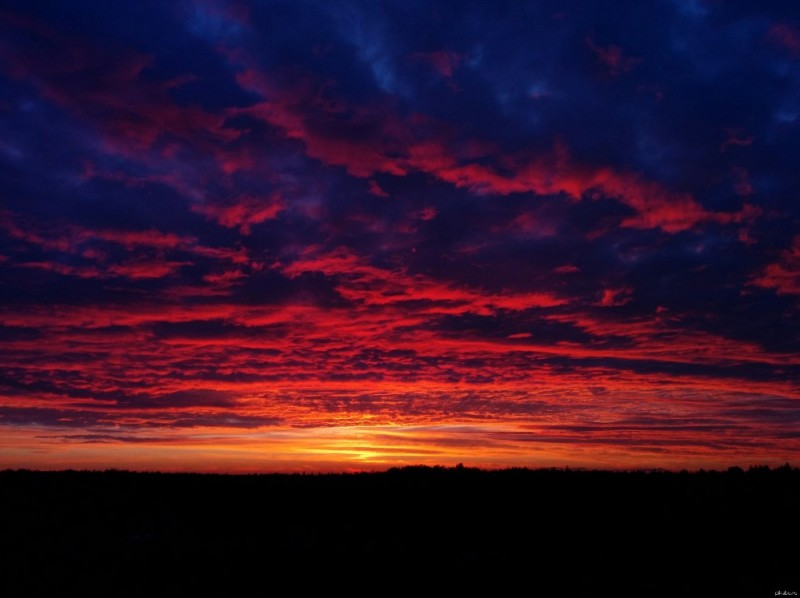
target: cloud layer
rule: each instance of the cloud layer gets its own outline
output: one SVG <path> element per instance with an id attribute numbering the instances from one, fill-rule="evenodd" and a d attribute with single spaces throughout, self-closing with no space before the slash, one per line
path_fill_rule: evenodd
<path id="1" fill-rule="evenodd" d="M 791 461 L 800 451 L 800 211 L 796 203 L 800 80 L 800 13 L 788 6 L 779 11 L 740 2 L 621 3 L 610 8 L 589 1 L 520 3 L 210 2 L 37 5 L 12 1 L 0 12 L 0 420 L 4 439 L 0 467 L 124 466 L 149 469 L 240 470 L 372 468 L 405 463 L 690 467 Z"/>

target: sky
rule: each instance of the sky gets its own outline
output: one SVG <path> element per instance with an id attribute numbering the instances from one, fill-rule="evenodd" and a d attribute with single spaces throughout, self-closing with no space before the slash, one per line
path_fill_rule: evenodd
<path id="1" fill-rule="evenodd" d="M 121 1 L 104 2 L 5 0 L 0 11 L 0 467 L 246 472 L 379 470 L 408 464 L 551 467 L 696 469 L 798 462 L 800 447 L 800 3 L 734 0 L 572 1 Z"/>

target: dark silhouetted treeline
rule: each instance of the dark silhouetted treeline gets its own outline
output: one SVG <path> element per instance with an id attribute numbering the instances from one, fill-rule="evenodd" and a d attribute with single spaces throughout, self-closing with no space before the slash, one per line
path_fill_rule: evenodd
<path id="1" fill-rule="evenodd" d="M 624 472 L 514 469 L 488 472 L 469 468 L 413 467 L 366 474 L 298 475 L 218 475 L 105 472 L 0 471 L 0 596 L 175 596 L 184 595 L 249 596 L 330 595 L 335 587 L 349 595 L 451 595 L 466 588 L 472 596 L 774 596 L 776 591 L 800 591 L 800 470 L 786 466 L 775 469 L 761 467 L 714 472 Z"/>

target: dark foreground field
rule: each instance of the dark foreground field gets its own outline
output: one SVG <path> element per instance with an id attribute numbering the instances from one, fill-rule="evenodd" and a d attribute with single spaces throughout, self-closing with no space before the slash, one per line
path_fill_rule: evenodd
<path id="1" fill-rule="evenodd" d="M 112 472 L 0 472 L 0 596 L 146 596 L 169 595 L 260 596 L 329 595 L 343 589 L 346 595 L 453 595 L 467 589 L 469 596 L 774 596 L 778 591 L 800 592 L 800 470 L 784 467 L 692 473 L 631 473 L 509 470 L 488 472 L 464 468 L 410 468 L 373 474 L 225 476 Z"/>

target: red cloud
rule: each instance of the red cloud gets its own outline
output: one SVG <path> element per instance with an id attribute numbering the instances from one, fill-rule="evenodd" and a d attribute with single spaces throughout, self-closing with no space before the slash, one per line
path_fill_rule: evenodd
<path id="1" fill-rule="evenodd" d="M 498 227 L 498 231 L 507 231 L 513 233 L 521 233 L 532 237 L 539 238 L 551 237 L 555 235 L 557 231 L 557 227 L 555 223 L 542 218 L 529 212 L 524 212 L 512 220 L 506 227 Z"/>
<path id="2" fill-rule="evenodd" d="M 434 207 L 430 206 L 426 206 L 420 210 L 411 214 L 412 217 L 423 221 L 430 221 L 434 219 L 437 215 L 437 211 Z"/>
<path id="3" fill-rule="evenodd" d="M 1 64 L 14 78 L 26 80 L 38 87 L 44 97 L 70 110 L 82 118 L 98 125 L 106 136 L 107 147 L 125 155 L 134 155 L 160 142 L 175 141 L 199 146 L 212 153 L 214 143 L 230 141 L 239 137 L 239 131 L 225 127 L 226 115 L 210 113 L 198 107 L 178 105 L 170 95 L 170 90 L 193 79 L 191 75 L 167 81 L 152 81 L 141 75 L 153 65 L 153 56 L 121 53 L 113 56 L 80 40 L 62 34 L 33 20 L 16 18 L 6 15 L 3 19 L 27 33 L 29 40 L 23 44 L 5 46 Z"/>
<path id="4" fill-rule="evenodd" d="M 233 110 L 237 114 L 245 114 L 264 121 L 281 131 L 286 137 L 303 141 L 307 155 L 332 166 L 343 166 L 350 175 L 367 179 L 379 173 L 402 176 L 414 171 L 426 173 L 438 179 L 477 194 L 507 195 L 515 193 L 562 194 L 576 200 L 599 193 L 617 199 L 632 209 L 635 214 L 621 221 L 621 226 L 635 228 L 659 228 L 672 234 L 705 223 L 738 223 L 758 215 L 757 209 L 747 207 L 736 213 L 707 212 L 689 193 L 675 192 L 633 173 L 619 172 L 609 167 L 583 165 L 574 161 L 563 144 L 558 144 L 553 154 L 531 159 L 506 155 L 502 161 L 508 168 L 502 174 L 485 159 L 497 150 L 489 145 L 477 142 L 463 144 L 452 139 L 444 126 L 420 115 L 402 121 L 384 107 L 365 110 L 336 101 L 336 118 L 320 126 L 319 115 L 331 110 L 329 102 L 321 100 L 319 93 L 309 81 L 292 89 L 283 89 L 271 84 L 268 77 L 251 66 L 236 76 L 241 86 L 262 96 L 265 100 L 250 107 Z M 477 163 L 469 148 L 480 148 L 482 161 Z"/>
<path id="5" fill-rule="evenodd" d="M 156 230 L 134 231 L 126 231 L 102 229 L 97 231 L 84 230 L 81 235 L 86 239 L 96 238 L 101 240 L 119 244 L 128 249 L 139 247 L 149 247 L 159 249 L 173 249 L 190 246 L 196 242 L 195 237 L 182 236 L 172 233 L 164 233 Z"/>
<path id="6" fill-rule="evenodd" d="M 207 282 L 216 287 L 228 287 L 247 277 L 246 273 L 240 270 L 228 270 L 218 273 L 207 274 L 202 279 Z"/>
<path id="7" fill-rule="evenodd" d="M 134 279 L 143 279 L 160 278 L 171 275 L 177 272 L 181 267 L 191 265 L 191 262 L 166 261 L 162 260 L 133 260 L 122 263 L 110 265 L 107 269 L 107 273 L 112 276 L 119 276 Z"/>
<path id="8" fill-rule="evenodd" d="M 726 129 L 727 137 L 720 146 L 720 150 L 724 151 L 733 146 L 746 147 L 752 145 L 755 139 L 753 136 L 744 136 L 736 129 L 732 129 Z"/>
<path id="9" fill-rule="evenodd" d="M 794 59 L 800 57 L 800 32 L 794 27 L 790 25 L 782 23 L 776 23 L 772 25 L 767 34 L 767 39 L 773 43 L 782 47 L 788 51 Z"/>
<path id="10" fill-rule="evenodd" d="M 140 54 L 116 58 L 111 69 L 99 53 L 86 45 L 29 24 L 28 28 L 47 41 L 29 53 L 15 47 L 7 57 L 13 76 L 30 78 L 41 88 L 44 95 L 92 121 L 99 123 L 116 149 L 126 153 L 159 146 L 166 156 L 172 155 L 181 144 L 213 156 L 222 174 L 229 175 L 251 169 L 258 158 L 248 145 L 232 148 L 227 143 L 240 137 L 240 131 L 227 127 L 228 118 L 245 114 L 268 123 L 288 138 L 302 141 L 307 155 L 330 165 L 343 167 L 353 176 L 369 178 L 380 172 L 400 177 L 416 170 L 477 194 L 508 195 L 514 193 L 563 194 L 577 200 L 599 193 L 616 198 L 635 212 L 620 223 L 622 227 L 659 228 L 669 233 L 679 232 L 707 222 L 737 223 L 757 215 L 751 207 L 735 213 L 708 212 L 688 193 L 675 192 L 633 173 L 619 172 L 611 168 L 575 163 L 563 147 L 532 160 L 517 156 L 506 157 L 509 168 L 501 173 L 487 160 L 498 150 L 482 142 L 450 139 L 443 124 L 418 116 L 402 119 L 386 106 L 356 107 L 322 93 L 320 87 L 307 80 L 293 87 L 276 86 L 241 53 L 230 53 L 230 59 L 243 68 L 236 77 L 242 87 L 263 97 L 262 102 L 215 115 L 196 107 L 177 105 L 169 94 L 176 81 L 154 82 L 142 76 L 153 60 Z M 248 231 L 251 224 L 274 218 L 279 210 L 276 204 L 258 208 L 255 201 L 243 201 L 230 206 L 201 205 L 195 209 L 226 226 Z M 130 184 L 161 182 L 198 201 L 202 196 L 189 177 L 170 172 L 138 179 L 123 174 L 99 175 L 123 177 Z M 589 44 L 612 69 L 621 72 L 636 63 L 616 49 L 599 47 L 590 39 Z M 435 58 L 448 73 L 458 60 L 449 52 Z M 74 85 L 74 81 L 92 73 L 91 85 Z M 380 195 L 383 191 L 372 182 L 371 193 Z"/>
<path id="11" fill-rule="evenodd" d="M 389 197 L 389 194 L 380 187 L 376 181 L 370 179 L 369 183 L 369 187 L 368 192 L 372 195 L 379 197 Z"/>
<path id="12" fill-rule="evenodd" d="M 66 276 L 74 276 L 80 278 L 100 278 L 105 276 L 105 273 L 99 268 L 95 266 L 79 266 L 64 264 L 57 262 L 30 261 L 18 264 L 19 267 L 37 269 L 52 272 Z"/>
<path id="13" fill-rule="evenodd" d="M 532 334 L 528 332 L 523 332 L 521 333 L 516 333 L 510 334 L 505 338 L 512 339 L 524 339 L 531 338 Z"/>
<path id="14" fill-rule="evenodd" d="M 734 189 L 737 194 L 744 197 L 750 196 L 753 192 L 753 188 L 749 173 L 744 167 L 732 167 L 731 171 L 734 179 Z"/>
<path id="15" fill-rule="evenodd" d="M 419 168 L 433 173 L 458 187 L 466 187 L 478 192 L 506 195 L 511 193 L 532 192 L 539 194 L 564 194 L 573 199 L 578 200 L 597 192 L 617 199 L 634 210 L 635 215 L 621 221 L 622 226 L 634 228 L 659 228 L 670 233 L 679 232 L 706 222 L 730 223 L 747 221 L 760 213 L 757 208 L 746 206 L 739 213 L 709 213 L 687 193 L 675 193 L 658 184 L 629 173 L 619 173 L 610 168 L 581 166 L 573 162 L 564 146 L 560 144 L 552 157 L 532 161 L 522 165 L 513 177 L 500 176 L 487 167 L 474 164 L 461 166 L 446 152 L 441 144 L 428 143 L 412 149 L 412 163 Z"/>
<path id="16" fill-rule="evenodd" d="M 679 363 L 726 364 L 759 363 L 778 365 L 800 364 L 800 360 L 794 354 L 779 354 L 766 351 L 755 343 L 737 340 L 699 331 L 686 330 L 659 314 L 652 318 L 643 317 L 625 320 L 603 319 L 580 313 L 556 313 L 544 315 L 544 319 L 570 324 L 598 338 L 598 343 L 585 345 L 561 345 L 557 347 L 541 347 L 542 351 L 563 351 L 572 355 L 618 357 L 633 360 L 649 360 Z M 621 346 L 617 346 L 615 342 L 621 339 L 627 341 Z M 708 379 L 704 383 L 715 384 L 714 380 Z"/>
<path id="17" fill-rule="evenodd" d="M 207 203 L 193 206 L 192 210 L 202 214 L 216 221 L 223 226 L 230 228 L 238 228 L 243 235 L 249 235 L 253 225 L 277 218 L 279 214 L 284 208 L 284 201 L 277 193 L 265 198 L 257 198 L 246 194 L 238 196 L 228 203 L 224 204 Z"/>
<path id="18" fill-rule="evenodd" d="M 565 305 L 567 301 L 548 292 L 523 292 L 489 293 L 479 289 L 450 284 L 429 278 L 420 274 L 410 274 L 403 269 L 388 271 L 371 265 L 345 248 L 339 248 L 330 253 L 319 253 L 313 249 L 283 268 L 283 273 L 293 278 L 308 272 L 319 272 L 338 280 L 336 291 L 348 300 L 367 306 L 393 306 L 414 305 L 413 311 L 420 314 L 431 313 L 473 313 L 486 315 L 494 313 L 498 310 L 510 310 L 514 311 Z"/>
<path id="19" fill-rule="evenodd" d="M 452 78 L 455 71 L 459 66 L 463 60 L 464 56 L 455 52 L 443 50 L 429 53 L 416 53 L 411 57 L 415 59 L 426 63 L 441 75 L 446 78 Z"/>
<path id="20" fill-rule="evenodd" d="M 615 289 L 604 289 L 597 305 L 604 307 L 613 307 L 625 305 L 630 302 L 633 289 L 629 288 L 617 288 Z"/>
<path id="21" fill-rule="evenodd" d="M 779 260 L 766 266 L 761 275 L 752 280 L 751 284 L 759 287 L 775 289 L 778 294 L 789 295 L 800 295 L 800 235 L 794 237 L 792 247 L 782 252 Z"/>
<path id="22" fill-rule="evenodd" d="M 570 360 L 612 363 L 616 360 L 701 364 L 797 363 L 797 356 L 770 354 L 753 345 L 716 336 L 679 330 L 663 315 L 626 321 L 611 321 L 569 311 L 568 304 L 542 317 L 583 329 L 596 339 L 584 345 L 542 342 L 526 331 L 491 340 L 469 330 L 445 335 L 426 325 L 443 313 L 481 310 L 498 301 L 498 295 L 373 266 L 345 249 L 327 252 L 315 247 L 284 268 L 293 276 L 320 271 L 357 295 L 361 285 L 384 293 L 383 301 L 365 295 L 355 309 L 328 309 L 307 305 L 245 305 L 230 303 L 186 303 L 166 294 L 128 305 L 3 308 L 0 312 L 2 325 L 38 329 L 40 337 L 6 342 L 4 362 L 24 391 L 0 387 L 4 407 L 0 418 L 36 417 L 36 434 L 72 425 L 90 431 L 113 425 L 116 434 L 156 438 L 155 428 L 182 443 L 199 443 L 180 429 L 186 426 L 199 427 L 218 444 L 229 447 L 239 439 L 252 449 L 260 443 L 259 428 L 285 422 L 277 436 L 305 429 L 301 447 L 331 446 L 308 443 L 326 433 L 348 438 L 342 447 L 357 447 L 369 435 L 363 450 L 386 456 L 408 445 L 429 447 L 438 460 L 448 446 L 464 446 L 460 435 L 441 430 L 441 425 L 485 425 L 494 430 L 479 442 L 508 451 L 508 459 L 529 458 L 531 445 L 562 446 L 565 452 L 621 446 L 635 463 L 639 452 L 668 445 L 685 459 L 689 447 L 700 447 L 716 435 L 696 426 L 715 421 L 726 429 L 725 441 L 741 450 L 756 439 L 782 428 L 750 424 L 749 417 L 725 415 L 742 407 L 744 385 L 752 395 L 795 397 L 798 393 L 789 382 L 738 380 L 733 368 L 729 377 L 685 373 L 641 374 L 629 366 L 569 365 Z M 348 436 L 348 426 L 392 424 L 392 429 L 360 428 L 358 442 Z M 773 408 L 778 417 L 785 405 Z"/>
<path id="23" fill-rule="evenodd" d="M 595 43 L 590 36 L 586 41 L 588 45 L 599 61 L 607 68 L 609 73 L 612 77 L 616 77 L 630 70 L 635 66 L 644 61 L 640 58 L 625 56 L 621 48 L 612 45 L 607 47 L 602 47 Z"/>
<path id="24" fill-rule="evenodd" d="M 576 273 L 581 271 L 579 267 L 571 264 L 556 267 L 553 271 L 556 273 L 563 274 Z"/>
<path id="25" fill-rule="evenodd" d="M 257 267 L 250 259 L 245 250 L 202 246 L 195 237 L 153 230 L 138 230 L 90 229 L 74 225 L 58 223 L 34 223 L 14 214 L 3 212 L 0 216 L 0 230 L 4 230 L 11 238 L 19 240 L 38 248 L 59 253 L 70 257 L 68 262 L 55 258 L 51 261 L 17 259 L 16 266 L 39 269 L 82 278 L 98 278 L 121 277 L 132 279 L 160 278 L 174 274 L 182 267 L 193 264 L 185 259 L 187 255 L 201 256 L 218 262 Z M 109 261 L 109 250 L 115 246 L 125 249 L 127 253 L 123 259 L 115 263 Z M 167 256 L 179 254 L 182 259 Z M 261 213 L 256 211 L 255 215 L 256 221 Z M 93 262 L 88 265 L 79 261 Z"/>
<path id="26" fill-rule="evenodd" d="M 80 278 L 100 278 L 121 277 L 134 280 L 145 279 L 162 278 L 176 273 L 181 266 L 191 265 L 191 262 L 181 262 L 157 260 L 145 260 L 141 261 L 131 260 L 123 263 L 112 264 L 106 267 L 90 266 L 76 266 L 54 262 L 21 262 L 19 266 L 25 268 L 33 268 L 53 272 L 67 276 L 74 276 Z"/>
<path id="27" fill-rule="evenodd" d="M 197 239 L 190 236 L 180 236 L 174 233 L 167 233 L 151 229 L 138 231 L 128 230 L 98 229 L 94 230 L 68 224 L 48 225 L 30 222 L 20 216 L 3 211 L 0 215 L 0 229 L 4 229 L 12 238 L 18 239 L 45 249 L 69 253 L 81 253 L 81 248 L 87 243 L 100 241 L 117 244 L 127 249 L 148 248 L 163 250 L 191 247 L 197 243 Z"/>
<path id="28" fill-rule="evenodd" d="M 344 166 L 350 175 L 367 178 L 379 172 L 404 176 L 406 172 L 395 159 L 386 155 L 398 135 L 397 124 L 392 123 L 391 115 L 378 109 L 373 111 L 351 107 L 348 114 L 336 114 L 337 118 L 319 121 L 319 115 L 330 114 L 331 110 L 339 112 L 338 105 L 334 108 L 320 96 L 319 91 L 309 81 L 290 89 L 279 88 L 271 84 L 266 76 L 251 68 L 238 73 L 236 80 L 243 88 L 261 94 L 266 100 L 252 106 L 230 110 L 230 115 L 245 114 L 264 121 L 283 132 L 287 138 L 302 140 L 309 156 L 331 165 Z"/>

